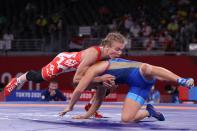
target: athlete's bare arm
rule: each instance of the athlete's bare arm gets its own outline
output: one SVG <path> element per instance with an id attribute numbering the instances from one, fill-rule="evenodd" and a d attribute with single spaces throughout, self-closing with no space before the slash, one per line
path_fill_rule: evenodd
<path id="1" fill-rule="evenodd" d="M 73 107 L 80 97 L 81 93 L 86 89 L 93 79 L 93 78 L 99 74 L 103 73 L 108 66 L 109 62 L 108 64 L 108 61 L 103 61 L 99 62 L 90 67 L 82 78 L 77 86 L 74 91 L 70 102 L 68 106 L 64 111 L 60 113 L 60 116 L 66 115 L 65 114 L 73 109 Z"/>
<path id="2" fill-rule="evenodd" d="M 96 62 L 98 55 L 98 53 L 96 49 L 94 48 L 90 48 L 86 50 L 85 50 L 82 55 L 83 55 L 82 58 L 82 60 L 79 66 L 78 67 L 73 79 L 73 82 L 74 84 L 79 83 L 80 80 L 83 76 L 89 67 Z"/>
<path id="3" fill-rule="evenodd" d="M 93 115 L 94 115 L 94 114 L 100 107 L 104 98 L 105 98 L 106 90 L 106 88 L 102 86 L 100 86 L 96 91 L 96 98 L 93 103 L 89 110 L 85 113 L 87 114 L 82 115 L 78 115 L 73 117 L 75 119 L 87 119 Z"/>

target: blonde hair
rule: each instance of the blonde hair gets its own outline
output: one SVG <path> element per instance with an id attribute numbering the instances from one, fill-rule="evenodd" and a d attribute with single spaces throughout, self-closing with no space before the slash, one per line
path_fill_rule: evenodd
<path id="1" fill-rule="evenodd" d="M 124 44 L 128 43 L 127 42 L 126 38 L 121 34 L 117 32 L 112 32 L 110 33 L 102 40 L 100 45 L 103 46 L 111 46 L 111 43 L 114 41 Z"/>

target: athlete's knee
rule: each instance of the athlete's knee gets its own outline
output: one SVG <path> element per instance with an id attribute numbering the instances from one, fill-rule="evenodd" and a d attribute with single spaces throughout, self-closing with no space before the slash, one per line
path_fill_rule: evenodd
<path id="1" fill-rule="evenodd" d="M 39 82 L 45 81 L 43 79 L 40 71 L 35 71 L 31 70 L 28 72 L 27 73 L 26 77 L 28 81 L 32 81 L 36 83 L 41 83 Z"/>
<path id="2" fill-rule="evenodd" d="M 140 69 L 141 73 L 149 75 L 153 72 L 152 71 L 153 66 L 149 64 L 145 63 L 143 63 L 140 67 Z"/>
<path id="3" fill-rule="evenodd" d="M 132 117 L 127 116 L 129 115 L 122 115 L 121 120 L 121 121 L 126 123 L 130 122 L 134 122 L 134 118 Z"/>

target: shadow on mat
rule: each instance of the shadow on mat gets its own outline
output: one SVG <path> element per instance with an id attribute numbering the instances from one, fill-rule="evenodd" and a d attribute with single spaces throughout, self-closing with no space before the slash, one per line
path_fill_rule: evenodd
<path id="1" fill-rule="evenodd" d="M 155 121 L 143 121 L 136 123 L 122 123 L 119 121 L 115 121 L 99 119 L 80 120 L 76 120 L 71 121 L 71 120 L 50 121 L 44 120 L 26 119 L 22 118 L 21 120 L 25 120 L 35 122 L 46 124 L 66 125 L 68 126 L 84 128 L 93 129 L 100 129 L 117 130 L 121 130 L 130 128 L 132 129 L 133 127 L 152 130 L 186 130 L 191 130 L 187 128 L 177 128 L 163 127 L 160 125 L 154 124 Z"/>

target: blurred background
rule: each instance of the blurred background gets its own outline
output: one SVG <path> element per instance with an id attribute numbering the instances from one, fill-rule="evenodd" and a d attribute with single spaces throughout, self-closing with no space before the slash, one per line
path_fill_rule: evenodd
<path id="1" fill-rule="evenodd" d="M 90 46 L 99 44 L 101 40 L 105 37 L 107 33 L 114 31 L 120 32 L 129 39 L 128 44 L 124 53 L 123 58 L 145 62 L 164 67 L 184 77 L 192 77 L 197 81 L 197 1 L 193 0 L 132 0 L 19 0 L 1 0 L 0 5 L 0 86 L 3 87 L 9 82 L 12 77 L 18 76 L 31 69 L 37 70 L 51 61 L 54 56 L 60 52 L 65 51 L 79 51 Z M 197 102 L 197 89 L 188 90 L 187 88 L 180 87 L 178 90 L 178 86 L 173 83 L 157 82 L 153 90 L 150 94 L 149 102 L 171 102 L 175 103 L 186 102 Z M 29 82 L 22 87 L 18 87 L 16 91 L 9 97 L 5 98 L 1 92 L 0 97 L 0 101 L 39 101 L 43 99 L 42 95 L 43 91 L 48 89 L 49 83 L 45 82 L 40 84 Z M 58 76 L 58 88 L 68 100 L 73 90 L 72 83 L 73 72 Z M 111 93 L 106 99 L 106 101 L 123 101 L 128 89 L 126 85 L 121 85 L 116 91 Z M 88 91 L 83 93 L 81 100 L 89 100 L 94 93 Z"/>

